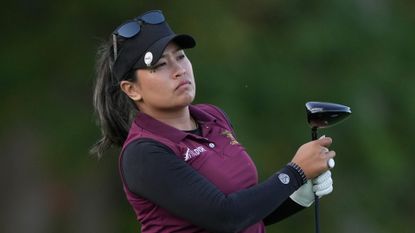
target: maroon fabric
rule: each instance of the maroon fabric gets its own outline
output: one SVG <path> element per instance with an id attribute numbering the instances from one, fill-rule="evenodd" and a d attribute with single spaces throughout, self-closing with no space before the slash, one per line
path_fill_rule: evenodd
<path id="1" fill-rule="evenodd" d="M 224 194 L 228 194 L 248 188 L 257 184 L 258 180 L 257 172 L 254 164 L 244 148 L 237 142 L 233 136 L 231 126 L 222 112 L 217 108 L 211 105 L 190 105 L 190 113 L 195 118 L 202 129 L 202 137 L 181 131 L 165 124 L 143 113 L 138 114 L 132 125 L 127 139 L 124 144 L 120 157 L 120 161 L 124 149 L 131 141 L 141 138 L 149 138 L 158 141 L 171 149 L 176 155 L 217 186 Z M 146 199 L 135 194 L 128 189 L 123 180 L 125 194 L 136 214 L 138 220 L 142 227 L 141 232 L 145 233 L 162 232 L 208 232 L 192 224 L 171 214 L 166 210 L 160 207 Z M 265 232 L 262 220 L 241 232 L 246 233 L 260 233 Z"/>

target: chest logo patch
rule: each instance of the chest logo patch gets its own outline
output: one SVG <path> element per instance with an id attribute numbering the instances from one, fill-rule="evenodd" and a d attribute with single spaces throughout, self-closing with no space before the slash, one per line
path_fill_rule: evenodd
<path id="1" fill-rule="evenodd" d="M 240 143 L 235 139 L 235 138 L 232 133 L 233 132 L 227 131 L 229 130 L 225 130 L 223 131 L 222 131 L 221 135 L 225 136 L 231 140 L 230 143 L 231 145 L 235 145 Z"/>
<path id="2" fill-rule="evenodd" d="M 204 146 L 200 146 L 194 149 L 187 148 L 187 149 L 184 155 L 185 159 L 183 160 L 187 161 L 193 158 L 198 157 L 201 153 L 206 152 L 206 149 L 202 147 Z"/>

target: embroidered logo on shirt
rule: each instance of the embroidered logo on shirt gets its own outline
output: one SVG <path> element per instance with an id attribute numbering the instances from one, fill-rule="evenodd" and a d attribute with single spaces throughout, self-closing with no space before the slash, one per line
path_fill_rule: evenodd
<path id="1" fill-rule="evenodd" d="M 229 130 L 224 130 L 221 134 L 225 136 L 231 140 L 230 143 L 231 145 L 235 145 L 240 143 L 235 139 L 235 138 L 232 133 L 233 132 L 227 131 Z"/>
<path id="2" fill-rule="evenodd" d="M 206 149 L 202 147 L 204 146 L 200 146 L 194 149 L 187 148 L 187 150 L 184 155 L 185 157 L 185 159 L 183 160 L 187 161 L 200 155 L 201 153 L 206 152 Z"/>
<path id="3" fill-rule="evenodd" d="M 283 173 L 280 173 L 278 176 L 279 180 L 284 184 L 288 184 L 290 182 L 290 178 L 287 174 Z"/>

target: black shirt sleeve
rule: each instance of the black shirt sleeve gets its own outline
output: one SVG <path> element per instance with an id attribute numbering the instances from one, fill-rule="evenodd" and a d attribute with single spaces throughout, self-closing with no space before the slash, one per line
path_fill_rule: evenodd
<path id="1" fill-rule="evenodd" d="M 263 182 L 250 188 L 226 195 L 220 191 L 217 187 L 187 164 L 176 156 L 170 148 L 156 141 L 149 139 L 140 139 L 130 143 L 123 152 L 121 163 L 121 169 L 126 185 L 130 191 L 155 203 L 173 214 L 201 227 L 214 232 L 237 232 L 269 216 L 267 222 L 274 222 L 283 216 L 278 210 L 286 201 L 291 194 L 302 185 L 301 177 L 295 170 L 287 166 Z M 284 173 L 289 175 L 292 181 L 288 184 L 283 184 L 278 177 L 278 173 Z"/>
<path id="2" fill-rule="evenodd" d="M 280 221 L 306 208 L 298 204 L 289 198 L 284 202 L 275 210 L 269 215 L 263 219 L 264 224 L 266 225 L 270 225 Z"/>

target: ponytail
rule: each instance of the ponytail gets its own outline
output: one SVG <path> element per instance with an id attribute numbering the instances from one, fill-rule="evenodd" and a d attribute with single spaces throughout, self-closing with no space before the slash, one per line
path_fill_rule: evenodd
<path id="1" fill-rule="evenodd" d="M 97 122 L 101 130 L 102 138 L 94 144 L 90 151 L 91 154 L 96 154 L 98 158 L 101 158 L 105 151 L 114 146 L 118 147 L 122 146 L 127 137 L 131 122 L 138 111 L 134 103 L 121 89 L 119 85 L 119 80 L 116 80 L 112 74 L 111 70 L 113 63 L 112 47 L 111 43 L 105 42 L 99 48 L 97 54 L 96 73 L 97 77 L 94 89 L 93 99 L 93 103 L 97 117 Z M 134 72 L 129 72 L 127 80 L 134 80 L 135 78 Z"/>

